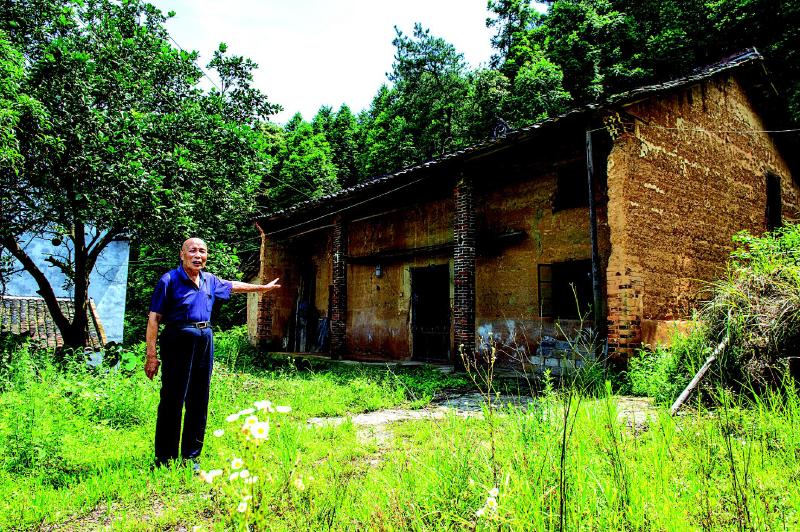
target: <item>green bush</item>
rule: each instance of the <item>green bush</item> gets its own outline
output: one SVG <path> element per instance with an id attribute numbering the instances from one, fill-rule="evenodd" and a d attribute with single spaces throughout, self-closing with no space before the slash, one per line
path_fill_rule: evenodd
<path id="1" fill-rule="evenodd" d="M 214 357 L 215 361 L 224 365 L 231 371 L 247 369 L 257 365 L 259 356 L 258 350 L 251 345 L 248 337 L 247 326 L 238 326 L 229 330 L 214 333 Z"/>
<path id="2" fill-rule="evenodd" d="M 737 246 L 732 255 L 725 276 L 710 286 L 711 296 L 701 310 L 700 317 L 707 326 L 707 343 L 714 346 L 727 336 L 731 339 L 719 364 L 726 382 L 758 391 L 766 387 L 779 385 L 783 371 L 782 359 L 796 354 L 800 346 L 800 225 L 788 225 L 759 237 L 742 232 L 733 239 Z"/>
<path id="3" fill-rule="evenodd" d="M 657 403 L 669 403 L 675 400 L 702 364 L 710 349 L 706 342 L 706 331 L 699 326 L 687 335 L 676 334 L 672 337 L 669 349 L 659 346 L 653 351 L 641 350 L 638 356 L 630 359 L 627 375 L 631 393 L 635 395 L 653 397 Z"/>

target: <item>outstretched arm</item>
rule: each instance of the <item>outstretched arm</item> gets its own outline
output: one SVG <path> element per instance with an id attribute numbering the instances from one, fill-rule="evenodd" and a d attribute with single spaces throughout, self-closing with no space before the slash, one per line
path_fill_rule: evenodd
<path id="1" fill-rule="evenodd" d="M 232 292 L 237 293 L 260 292 L 267 292 L 281 287 L 281 285 L 277 284 L 279 277 L 266 284 L 254 284 L 237 281 L 230 281 L 232 286 Z"/>

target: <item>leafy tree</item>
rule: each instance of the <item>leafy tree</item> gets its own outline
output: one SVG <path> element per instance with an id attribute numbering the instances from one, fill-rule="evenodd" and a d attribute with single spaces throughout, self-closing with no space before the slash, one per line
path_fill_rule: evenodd
<path id="1" fill-rule="evenodd" d="M 415 139 L 410 126 L 400 110 L 397 91 L 383 85 L 373 99 L 370 110 L 362 113 L 359 120 L 361 124 L 356 163 L 362 176 L 378 176 L 412 164 L 422 158 L 415 144 Z"/>
<path id="2" fill-rule="evenodd" d="M 23 118 L 28 117 L 41 120 L 43 114 L 40 104 L 26 95 L 22 87 L 25 78 L 24 59 L 22 55 L 11 43 L 4 32 L 0 30 L 0 167 L 6 170 L 17 171 L 22 163 L 22 156 L 19 151 L 19 141 L 17 137 L 17 131 Z"/>
<path id="3" fill-rule="evenodd" d="M 795 124 L 800 124 L 800 54 L 797 43 L 800 42 L 800 3 L 796 0 L 711 0 L 707 2 L 710 25 L 709 32 L 719 36 L 718 40 L 726 44 L 722 47 L 718 44 L 714 47 L 728 53 L 750 46 L 756 46 L 765 56 L 772 75 L 772 80 L 780 91 L 786 96 L 791 117 Z"/>
<path id="4" fill-rule="evenodd" d="M 74 2 L 66 0 L 32 0 L 0 4 L 0 20 L 11 21 L 41 8 L 34 20 L 10 26 L 10 39 L 25 58 L 22 94 L 40 103 L 47 116 L 47 141 L 38 123 L 22 120 L 15 129 L 22 161 L 18 169 L 0 168 L 0 187 L 3 191 L 3 209 L 0 215 L 0 242 L 33 277 L 68 347 L 83 347 L 86 337 L 86 307 L 89 276 L 100 253 L 113 238 L 129 234 L 142 249 L 169 249 L 175 257 L 180 240 L 193 233 L 212 229 L 209 239 L 234 235 L 251 211 L 266 161 L 260 127 L 254 127 L 277 109 L 249 85 L 254 64 L 242 59 L 226 57 L 222 48 L 213 60 L 223 82 L 223 89 L 204 95 L 196 86 L 202 72 L 193 64 L 197 56 L 171 47 L 160 10 L 139 0 Z M 25 234 L 54 234 L 70 242 L 71 257 L 49 257 L 49 262 L 64 272 L 73 285 L 76 313 L 70 318 L 59 309 L 52 287 L 26 251 L 20 237 Z"/>
<path id="5" fill-rule="evenodd" d="M 431 158 L 452 150 L 460 144 L 458 113 L 467 94 L 466 67 L 462 56 L 451 44 L 432 35 L 418 23 L 414 26 L 413 36 L 409 37 L 396 28 L 396 37 L 393 42 L 396 49 L 392 71 L 388 76 L 394 87 L 398 113 L 404 118 L 414 139 L 420 158 Z"/>
<path id="6" fill-rule="evenodd" d="M 364 176 L 360 175 L 356 163 L 357 140 L 358 134 L 358 124 L 355 117 L 347 105 L 342 105 L 336 113 L 329 130 L 326 135 L 331 148 L 332 160 L 337 169 L 338 180 L 342 187 L 352 186 L 360 181 Z"/>
<path id="7" fill-rule="evenodd" d="M 510 114 L 511 83 L 505 74 L 498 70 L 492 69 L 482 69 L 474 72 L 469 76 L 469 90 L 466 100 L 463 118 L 466 128 L 466 137 L 472 141 L 477 141 L 492 135 L 502 122 L 511 119 Z"/>
<path id="8" fill-rule="evenodd" d="M 340 188 L 337 178 L 337 170 L 332 161 L 331 148 L 322 131 L 315 132 L 314 127 L 296 114 L 294 119 L 287 124 L 285 141 L 278 155 L 278 162 L 274 171 L 268 195 L 273 207 L 285 207 L 300 201 L 318 198 L 336 191 Z"/>
<path id="9" fill-rule="evenodd" d="M 563 113 L 571 102 L 570 94 L 563 88 L 563 74 L 559 66 L 548 60 L 544 55 L 540 54 L 537 60 L 526 62 L 519 71 L 514 81 L 513 91 L 510 98 L 511 118 L 515 127 L 520 127 L 541 121 L 549 117 Z"/>
<path id="10" fill-rule="evenodd" d="M 311 122 L 312 127 L 315 133 L 320 133 L 328 137 L 332 128 L 332 124 L 334 119 L 334 114 L 332 108 L 324 105 L 320 107 L 317 113 L 314 117 Z"/>
<path id="11" fill-rule="evenodd" d="M 486 28 L 495 28 L 495 32 L 490 41 L 492 46 L 497 52 L 492 56 L 490 65 L 496 69 L 500 69 L 512 82 L 523 64 L 528 61 L 527 52 L 531 47 L 529 39 L 529 32 L 542 23 L 545 17 L 533 8 L 530 0 L 488 0 L 487 9 L 496 16 L 486 18 Z"/>

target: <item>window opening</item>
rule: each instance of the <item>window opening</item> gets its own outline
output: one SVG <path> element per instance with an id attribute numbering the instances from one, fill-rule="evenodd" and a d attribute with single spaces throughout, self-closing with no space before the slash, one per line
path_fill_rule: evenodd
<path id="1" fill-rule="evenodd" d="M 767 197 L 766 214 L 766 222 L 767 230 L 771 231 L 782 226 L 782 203 L 781 194 L 780 177 L 769 172 L 766 177 L 766 193 Z"/>
<path id="2" fill-rule="evenodd" d="M 538 265 L 538 287 L 540 311 L 540 316 L 545 317 L 568 319 L 577 319 L 588 314 L 592 308 L 593 298 L 591 260 L 576 260 L 558 263 Z"/>
<path id="3" fill-rule="evenodd" d="M 557 168 L 556 175 L 556 191 L 553 204 L 553 212 L 573 208 L 589 207 L 589 199 L 586 162 L 582 158 L 562 165 Z"/>

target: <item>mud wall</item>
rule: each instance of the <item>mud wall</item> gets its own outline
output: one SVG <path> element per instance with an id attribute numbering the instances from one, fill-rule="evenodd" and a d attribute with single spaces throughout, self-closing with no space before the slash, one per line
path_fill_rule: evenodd
<path id="1" fill-rule="evenodd" d="M 627 107 L 611 121 L 621 125 L 608 162 L 608 216 L 612 249 L 607 272 L 609 315 L 609 340 L 612 352 L 628 357 L 641 342 L 642 322 L 648 320 L 674 320 L 687 317 L 701 298 L 704 283 L 717 277 L 722 271 L 732 247 L 731 236 L 744 229 L 760 234 L 766 227 L 766 172 L 772 172 L 781 178 L 784 217 L 797 217 L 798 190 L 784 162 L 742 87 L 733 77 L 726 77 L 705 82 L 675 93 L 645 100 Z"/>
<path id="2" fill-rule="evenodd" d="M 262 238 L 259 279 L 261 283 L 266 283 L 277 277 L 280 278 L 281 289 L 267 293 L 257 294 L 255 303 L 248 299 L 248 331 L 252 343 L 272 349 L 282 349 L 294 314 L 294 305 L 300 282 L 296 255 L 288 244 L 269 237 L 262 232 Z M 253 313 L 255 317 L 255 327 L 251 326 Z"/>
<path id="3" fill-rule="evenodd" d="M 526 176 L 498 187 L 482 189 L 478 202 L 479 233 L 485 239 L 512 230 L 524 231 L 524 237 L 517 243 L 497 249 L 492 253 L 479 253 L 476 266 L 476 330 L 483 342 L 488 342 L 490 332 L 494 342 L 498 342 L 509 357 L 531 361 L 541 336 L 561 337 L 564 333 L 571 334 L 582 325 L 578 320 L 561 320 L 557 323 L 551 318 L 540 318 L 538 265 L 591 259 L 591 249 L 588 208 L 584 207 L 553 211 L 557 181 L 555 172 L 551 171 L 537 175 L 536 170 L 531 168 Z M 607 226 L 601 216 L 600 233 L 607 235 Z M 608 245 L 604 243 L 600 252 L 607 254 Z M 583 157 L 584 153 L 576 153 L 575 157 Z"/>
<path id="4" fill-rule="evenodd" d="M 348 222 L 347 311 L 347 355 L 370 358 L 405 359 L 411 356 L 411 268 L 432 265 L 450 264 L 452 251 L 434 248 L 452 243 L 452 197 L 427 202 L 359 221 Z M 381 271 L 380 278 L 375 274 L 378 265 Z M 396 256 L 402 251 L 407 253 L 403 256 Z"/>

